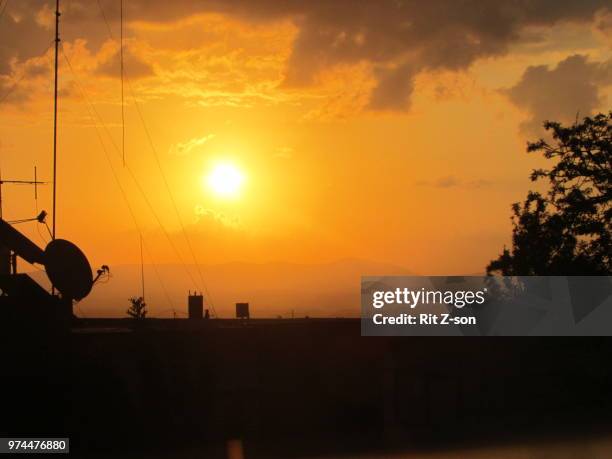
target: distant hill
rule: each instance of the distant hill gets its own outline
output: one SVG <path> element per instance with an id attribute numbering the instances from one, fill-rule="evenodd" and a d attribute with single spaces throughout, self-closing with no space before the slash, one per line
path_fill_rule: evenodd
<path id="1" fill-rule="evenodd" d="M 405 268 L 389 264 L 353 259 L 322 264 L 301 264 L 277 262 L 259 264 L 251 263 L 232 263 L 213 265 L 202 265 L 202 273 L 215 308 L 220 317 L 233 317 L 235 302 L 249 302 L 252 317 L 291 317 L 292 313 L 297 317 L 359 317 L 360 285 L 360 276 L 397 275 L 415 274 Z M 110 267 L 112 276 L 107 283 L 98 283 L 90 295 L 75 307 L 75 313 L 80 316 L 91 317 L 123 317 L 128 306 L 128 297 L 140 295 L 140 265 L 119 265 Z M 196 289 L 184 268 L 179 265 L 159 265 L 156 274 L 153 266 L 145 266 L 145 293 L 151 317 L 173 317 L 173 308 L 179 318 L 186 316 L 188 291 Z M 195 266 L 187 266 L 192 276 L 199 285 L 199 275 Z M 45 276 L 42 272 L 31 273 L 42 284 Z"/>

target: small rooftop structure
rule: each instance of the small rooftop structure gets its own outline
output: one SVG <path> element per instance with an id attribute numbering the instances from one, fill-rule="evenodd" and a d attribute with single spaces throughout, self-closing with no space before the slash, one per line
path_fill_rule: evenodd
<path id="1" fill-rule="evenodd" d="M 241 319 L 248 319 L 250 318 L 249 307 L 249 303 L 236 303 L 236 318 Z"/>
<path id="2" fill-rule="evenodd" d="M 188 319 L 203 319 L 203 297 L 202 293 L 198 294 L 194 290 L 194 293 L 189 292 L 188 301 Z"/>

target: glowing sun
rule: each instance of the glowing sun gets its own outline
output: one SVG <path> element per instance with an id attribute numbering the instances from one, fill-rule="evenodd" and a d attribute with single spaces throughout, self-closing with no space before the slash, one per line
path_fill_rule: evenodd
<path id="1" fill-rule="evenodd" d="M 238 196 L 244 180 L 244 174 L 234 165 L 230 163 L 222 163 L 216 165 L 205 178 L 206 183 L 213 193 L 220 197 L 232 198 Z"/>

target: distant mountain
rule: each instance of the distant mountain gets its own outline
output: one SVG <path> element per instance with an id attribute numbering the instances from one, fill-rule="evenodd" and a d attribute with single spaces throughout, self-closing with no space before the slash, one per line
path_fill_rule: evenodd
<path id="1" fill-rule="evenodd" d="M 413 275 L 408 269 L 389 264 L 350 259 L 321 264 L 302 264 L 275 262 L 259 264 L 251 263 L 232 263 L 200 266 L 210 296 L 205 293 L 205 298 L 211 298 L 217 313 L 222 317 L 234 317 L 235 302 L 249 302 L 252 317 L 291 317 L 292 313 L 297 317 L 359 317 L 360 285 L 360 276 L 399 275 Z M 189 275 L 181 265 L 159 265 L 156 272 L 153 266 L 145 266 L 145 294 L 151 317 L 172 317 L 174 312 L 180 317 L 185 317 L 187 309 L 187 296 L 189 291 L 199 290 L 199 273 L 195 266 L 188 266 Z M 141 295 L 140 265 L 111 266 L 111 278 L 106 282 L 97 284 L 91 294 L 74 308 L 77 315 L 88 317 L 123 317 L 128 306 L 128 297 Z M 45 274 L 36 271 L 33 276 L 42 283 Z"/>

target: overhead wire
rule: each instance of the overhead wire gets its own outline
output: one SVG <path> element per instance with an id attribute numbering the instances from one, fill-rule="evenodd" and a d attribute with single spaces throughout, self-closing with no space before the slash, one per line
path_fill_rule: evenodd
<path id="1" fill-rule="evenodd" d="M 7 223 L 14 225 L 14 224 L 18 224 L 28 222 L 32 222 L 37 220 L 37 218 L 35 217 L 33 218 L 29 218 L 13 220 L 7 221 Z"/>
<path id="2" fill-rule="evenodd" d="M 97 113 L 94 106 L 90 101 L 84 89 L 80 83 L 71 63 L 62 46 L 61 48 L 62 54 L 75 80 L 76 86 L 80 93 L 81 97 L 86 104 L 88 115 L 92 122 L 97 136 L 108 164 L 125 203 L 138 233 L 142 238 L 142 232 L 134 211 L 130 203 L 125 190 L 119 179 L 119 177 L 110 157 L 102 136 L 98 128 L 94 113 Z M 147 245 L 143 237 L 143 245 L 148 255 L 163 292 L 170 306 L 174 309 L 174 305 L 167 290 Z M 103 126 L 106 130 L 106 126 L 103 123 Z"/>
<path id="3" fill-rule="evenodd" d="M 198 261 L 190 239 L 188 235 L 181 217 L 175 200 L 160 162 L 159 157 L 139 104 L 129 78 L 125 73 L 122 66 L 122 107 L 123 105 L 123 77 L 126 81 L 135 106 L 155 159 L 156 164 L 163 180 L 166 191 L 169 197 L 192 259 L 197 270 L 201 285 L 208 298 L 213 314 L 217 316 L 213 300 L 203 276 L 202 269 Z M 116 41 L 108 20 L 99 0 L 96 0 L 111 39 Z M 123 16 L 121 16 L 121 34 L 123 33 Z M 123 35 L 121 35 L 121 48 L 123 47 Z"/>
<path id="4" fill-rule="evenodd" d="M 150 133 L 143 116 L 137 100 L 132 90 L 131 84 L 128 78 L 128 85 L 140 119 L 147 137 L 158 168 L 173 207 L 183 235 L 195 266 L 199 275 L 201 284 L 208 298 L 213 314 L 217 316 L 213 301 L 203 276 L 202 271 L 184 224 L 179 212 L 175 200 L 160 162 L 158 153 L 155 147 Z"/>
<path id="5" fill-rule="evenodd" d="M 100 119 L 101 119 L 95 108 L 87 98 L 84 90 L 80 85 L 78 81 L 76 81 L 83 99 L 90 107 L 88 107 L 88 114 L 94 125 L 95 130 L 111 170 L 139 234 L 142 240 L 142 233 L 125 191 L 112 164 L 104 143 L 97 126 L 96 121 L 91 112 L 90 106 Z M 121 19 L 122 25 L 121 36 L 121 68 L 122 90 L 122 158 L 125 166 L 125 132 L 124 109 L 123 80 L 123 1 L 121 1 Z M 152 264 L 155 274 L 159 281 L 167 301 L 174 311 L 174 305 L 163 282 L 146 242 L 142 241 L 146 252 Z M 0 98 L 0 103 L 4 102 L 13 92 L 25 77 L 25 72 L 19 78 Z M 71 72 L 76 80 L 77 76 L 62 45 L 61 50 Z M 0 20 L 5 13 L 9 0 L 6 0 L 0 8 Z M 17 220 L 11 223 L 17 224 L 35 220 L 36 219 L 23 219 Z M 45 54 L 51 47 L 56 40 L 52 40 L 41 54 Z M 112 138 L 105 125 L 103 125 L 108 134 L 112 142 Z M 142 194 L 144 193 L 138 182 L 137 185 Z M 136 183 L 136 180 L 130 170 L 130 174 Z M 98 5 L 103 13 L 103 10 L 98 0 Z M 162 230 L 167 234 L 166 230 L 162 225 Z M 193 277 L 191 282 L 195 283 Z M 108 27 L 108 22 L 104 19 Z M 149 207 L 153 207 L 148 203 Z"/>

